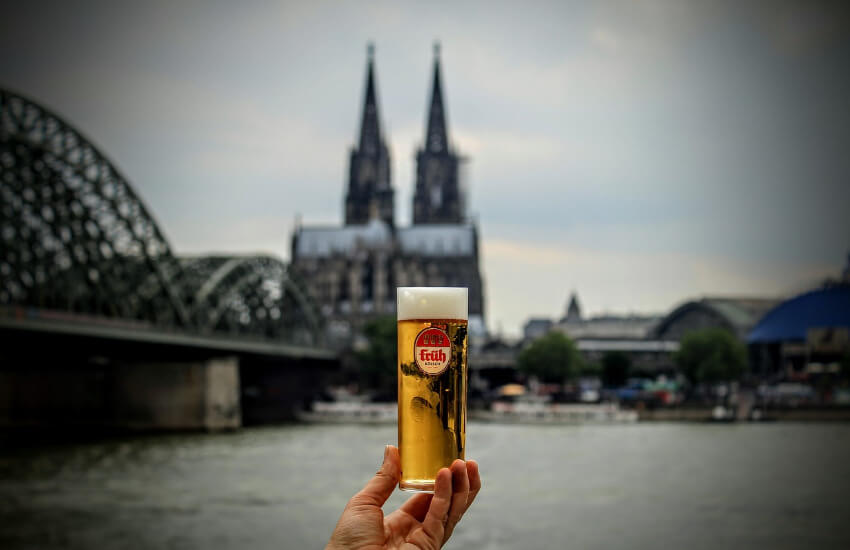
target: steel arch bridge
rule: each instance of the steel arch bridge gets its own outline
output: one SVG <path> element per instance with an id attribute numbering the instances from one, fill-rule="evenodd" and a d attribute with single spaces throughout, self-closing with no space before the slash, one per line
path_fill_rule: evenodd
<path id="1" fill-rule="evenodd" d="M 193 292 L 189 299 L 194 305 L 195 321 L 201 331 L 221 331 L 235 334 L 256 335 L 277 339 L 284 338 L 302 344 L 316 343 L 321 327 L 321 321 L 314 303 L 296 278 L 279 259 L 268 256 L 206 256 L 180 259 L 188 283 L 186 287 Z"/>
<path id="2" fill-rule="evenodd" d="M 150 212 L 128 182 L 103 153 L 78 131 L 52 112 L 25 97 L 0 89 L 0 292 L 0 306 L 23 306 L 116 319 L 139 321 L 157 327 L 203 333 L 226 332 L 239 335 L 282 339 L 315 345 L 321 339 L 321 319 L 314 304 L 286 265 L 271 256 L 177 258 Z"/>

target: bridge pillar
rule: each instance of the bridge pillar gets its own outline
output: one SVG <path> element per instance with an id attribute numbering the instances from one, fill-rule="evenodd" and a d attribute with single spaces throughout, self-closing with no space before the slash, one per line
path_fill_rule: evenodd
<path id="1" fill-rule="evenodd" d="M 239 368 L 239 362 L 236 356 L 195 361 L 174 363 L 168 362 L 134 363 L 116 366 L 113 400 L 116 408 L 114 417 L 117 422 L 125 427 L 136 429 L 176 429 L 233 429 L 241 427 Z"/>
<path id="2" fill-rule="evenodd" d="M 214 430 L 239 428 L 241 424 L 239 360 L 235 357 L 205 359 L 119 361 L 102 364 L 83 363 L 37 362 L 0 369 L 0 427 L 27 428 L 91 429 L 156 431 L 161 430 Z"/>
<path id="3" fill-rule="evenodd" d="M 41 432 L 33 427 L 67 433 L 79 430 L 203 430 L 236 429 L 243 425 L 287 421 L 325 386 L 328 376 L 339 367 L 338 357 L 327 351 L 263 342 L 143 330 L 116 325 L 69 323 L 35 317 L 4 319 L 0 308 L 0 400 L 0 440 L 5 432 Z"/>

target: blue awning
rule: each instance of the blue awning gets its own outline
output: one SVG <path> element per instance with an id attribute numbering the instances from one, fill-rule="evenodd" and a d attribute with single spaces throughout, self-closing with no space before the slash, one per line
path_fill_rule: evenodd
<path id="1" fill-rule="evenodd" d="M 806 340 L 807 330 L 811 328 L 850 328 L 850 285 L 827 287 L 806 293 L 785 301 L 768 312 L 750 332 L 748 338 L 748 343 L 764 343 L 794 340 L 799 341 Z"/>

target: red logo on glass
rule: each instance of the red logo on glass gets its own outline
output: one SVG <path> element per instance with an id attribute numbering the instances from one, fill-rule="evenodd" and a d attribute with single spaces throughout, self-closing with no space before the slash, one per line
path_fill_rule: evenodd
<path id="1" fill-rule="evenodd" d="M 414 350 L 415 360 L 418 367 L 424 372 L 429 375 L 438 375 L 445 371 L 448 366 L 451 356 L 451 344 L 448 336 L 445 331 L 434 327 L 429 327 L 420 331 L 415 340 Z"/>

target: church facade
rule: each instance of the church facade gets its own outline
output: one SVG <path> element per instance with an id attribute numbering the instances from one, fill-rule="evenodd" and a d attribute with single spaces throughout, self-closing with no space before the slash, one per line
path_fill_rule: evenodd
<path id="1" fill-rule="evenodd" d="M 416 177 L 413 201 L 413 224 L 408 226 L 396 225 L 390 155 L 379 117 L 373 50 L 369 48 L 362 118 L 358 143 L 350 150 L 348 177 L 344 206 L 344 225 L 340 227 L 297 226 L 292 237 L 292 268 L 301 278 L 326 319 L 331 341 L 343 341 L 351 337 L 371 318 L 395 313 L 395 289 L 400 286 L 452 286 L 469 288 L 470 335 L 483 335 L 485 331 L 483 285 L 479 267 L 479 246 L 477 225 L 467 218 L 464 190 L 458 174 L 462 160 L 450 143 L 442 88 L 439 46 L 435 50 L 433 76 L 424 143 L 416 153 Z"/>

